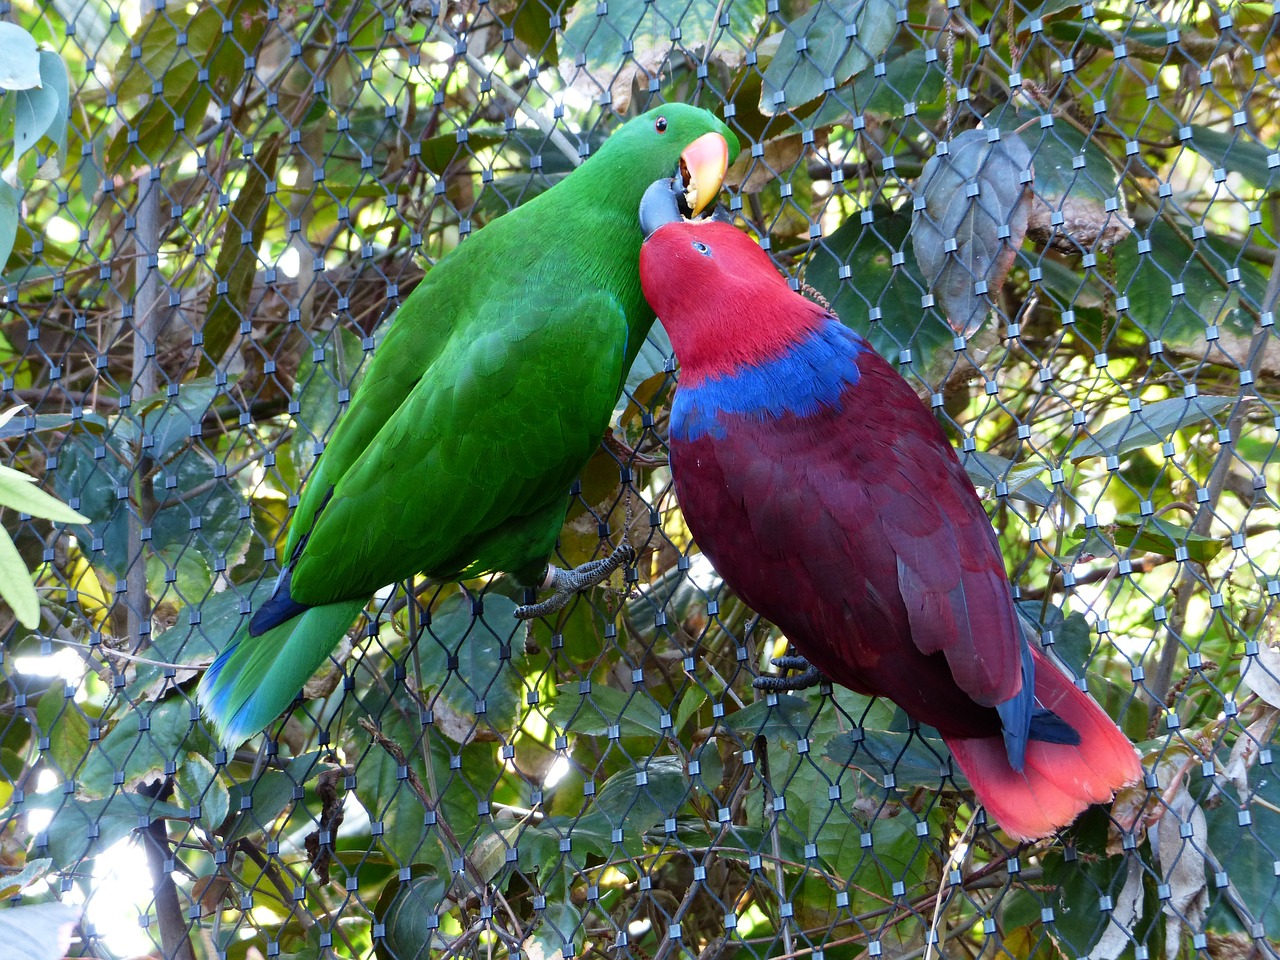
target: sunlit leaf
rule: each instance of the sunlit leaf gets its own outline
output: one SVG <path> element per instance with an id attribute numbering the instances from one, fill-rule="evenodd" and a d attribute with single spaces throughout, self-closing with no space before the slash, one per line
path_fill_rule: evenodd
<path id="1" fill-rule="evenodd" d="M 51 902 L 47 903 L 20 905 L 0 912 L 0 942 L 4 943 L 6 956 L 13 960 L 57 960 L 69 952 L 75 927 L 80 918 L 82 908 L 68 904 Z"/>
<path id="2" fill-rule="evenodd" d="M 37 86 L 40 82 L 39 63 L 39 52 L 36 41 L 29 32 L 15 23 L 0 20 L 0 90 L 26 90 Z"/>
<path id="3" fill-rule="evenodd" d="M 1143 405 L 1140 409 L 1113 420 L 1080 441 L 1070 450 L 1069 458 L 1076 463 L 1092 457 L 1103 456 L 1117 456 L 1166 441 L 1178 430 L 1197 425 L 1243 401 L 1237 397 L 1197 395 L 1189 398 L 1175 397 Z"/>

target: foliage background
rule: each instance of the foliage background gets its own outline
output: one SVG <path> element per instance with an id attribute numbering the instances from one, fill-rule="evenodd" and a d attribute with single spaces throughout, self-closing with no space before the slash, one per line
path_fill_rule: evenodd
<path id="1" fill-rule="evenodd" d="M 1275 491 L 1280 359 L 1273 341 L 1280 181 L 1277 8 L 1267 3 L 1018 4 L 851 0 L 477 0 L 461 3 L 21 0 L 0 10 L 0 367 L 5 405 L 28 404 L 0 429 L 5 457 L 90 520 L 84 525 L 2 514 L 44 603 L 35 631 L 0 610 L 0 882 L 13 907 L 61 898 L 83 912 L 69 955 L 194 957 L 669 956 L 1275 956 L 1280 919 L 1280 792 L 1271 766 L 1280 684 L 1272 614 L 1280 583 Z M 194 678 L 266 589 L 294 494 L 344 406 L 386 319 L 433 261 L 485 223 L 554 183 L 624 118 L 664 99 L 698 102 L 723 115 L 745 143 L 728 206 L 785 270 L 872 339 L 934 405 L 987 499 L 1026 616 L 1058 659 L 1115 715 L 1144 754 L 1148 780 L 1052 841 L 1018 849 L 975 817 L 938 741 L 885 703 L 827 690 L 775 699 L 750 688 L 782 640 L 721 586 L 684 529 L 662 460 L 673 365 L 659 330 L 631 375 L 614 434 L 574 490 L 561 554 L 580 562 L 623 535 L 641 550 L 639 564 L 528 635 L 510 616 L 518 591 L 504 580 L 394 591 L 288 718 L 231 756 L 214 749 L 192 699 Z M 994 213 L 971 206 L 964 185 L 976 176 L 1011 206 Z M 951 223 L 968 243 L 949 256 L 922 212 Z M 933 160 L 945 141 L 980 146 Z"/>

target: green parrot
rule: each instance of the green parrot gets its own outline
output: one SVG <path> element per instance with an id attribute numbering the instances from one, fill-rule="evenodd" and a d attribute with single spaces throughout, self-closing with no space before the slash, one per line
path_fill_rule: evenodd
<path id="1" fill-rule="evenodd" d="M 197 697 L 223 744 L 234 748 L 283 712 L 341 639 L 378 589 L 417 574 L 445 582 L 501 571 L 555 592 L 550 603 L 521 611 L 528 616 L 565 604 L 579 588 L 598 582 L 625 559 L 625 551 L 567 572 L 548 563 L 567 512 L 569 489 L 602 439 L 628 370 L 655 318 L 640 289 L 637 266 L 642 239 L 637 210 L 652 181 L 669 176 L 692 216 L 712 204 L 739 146 L 725 124 L 704 109 L 670 103 L 628 121 L 573 173 L 541 195 L 484 227 L 439 261 L 397 311 L 351 402 L 305 483 L 290 525 L 275 593 L 236 634 L 201 678 Z"/>

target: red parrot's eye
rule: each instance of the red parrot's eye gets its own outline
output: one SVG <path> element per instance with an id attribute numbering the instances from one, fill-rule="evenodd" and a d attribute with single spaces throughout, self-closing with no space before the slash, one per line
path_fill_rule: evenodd
<path id="1" fill-rule="evenodd" d="M 654 128 L 660 134 L 665 133 L 667 128 L 667 119 L 663 116 L 659 116 L 655 121 Z"/>

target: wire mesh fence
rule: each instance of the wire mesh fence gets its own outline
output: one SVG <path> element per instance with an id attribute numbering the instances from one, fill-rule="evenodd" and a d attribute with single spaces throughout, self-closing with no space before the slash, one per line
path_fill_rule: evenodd
<path id="1" fill-rule="evenodd" d="M 4 649 L 0 665 L 0 858 L 6 957 L 52 957 L 641 957 L 1256 957 L 1280 951 L 1280 788 L 1270 765 L 1280 694 L 1280 652 L 1271 646 L 1280 564 L 1275 496 L 1280 362 L 1273 340 L 1280 216 L 1280 4 L 923 3 L 916 0 L 476 0 L 453 4 L 0 0 L 0 364 L 5 462 L 68 505 L 42 501 L 16 472 L 1 473 Z M 721 199 L 793 283 L 867 337 L 935 410 L 985 500 L 1024 619 L 1054 661 L 1114 717 L 1142 754 L 1145 778 L 1053 838 L 1020 845 L 985 818 L 936 735 L 888 703 L 829 686 L 771 695 L 752 687 L 787 639 L 743 605 L 697 549 L 672 493 L 665 441 L 677 371 L 660 324 L 639 351 L 601 447 L 570 489 L 555 562 L 572 566 L 630 542 L 638 558 L 561 612 L 524 625 L 512 615 L 525 587 L 503 574 L 444 584 L 417 579 L 382 591 L 286 715 L 234 751 L 219 747 L 194 698 L 197 677 L 271 591 L 298 495 L 402 302 L 443 255 L 566 177 L 630 116 L 667 102 L 697 103 L 723 118 L 742 145 Z M 490 441 L 516 461 L 538 443 L 512 421 Z"/>

